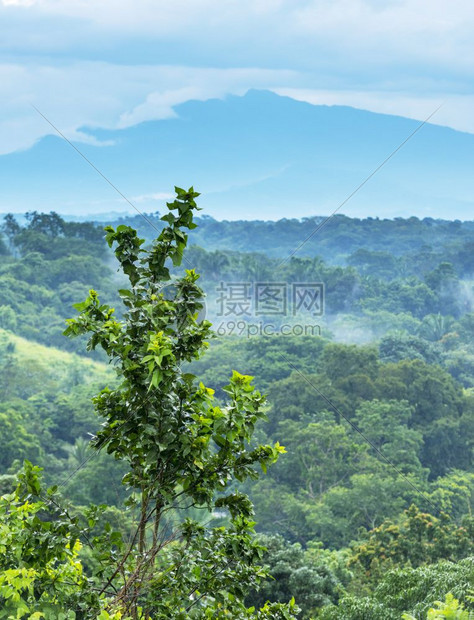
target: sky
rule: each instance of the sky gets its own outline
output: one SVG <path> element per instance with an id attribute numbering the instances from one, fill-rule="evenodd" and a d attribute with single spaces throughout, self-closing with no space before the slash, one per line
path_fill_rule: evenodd
<path id="1" fill-rule="evenodd" d="M 474 134 L 474 2 L 467 0 L 79 0 L 0 0 L 0 155 L 27 149 L 53 129 L 31 107 L 36 106 L 69 138 L 83 144 L 96 140 L 84 127 L 114 129 L 133 126 L 142 121 L 174 117 L 176 105 L 192 99 L 205 100 L 230 94 L 242 95 L 250 88 L 266 89 L 310 103 L 340 104 L 422 120 L 443 104 L 431 122 Z"/>
<path id="2" fill-rule="evenodd" d="M 248 88 L 264 88 L 313 103 L 342 103 L 366 109 L 422 119 L 441 103 L 445 104 L 432 121 L 474 133 L 474 81 L 474 3 L 467 0 L 99 0 L 0 0 L 0 153 L 27 148 L 51 130 L 30 107 L 36 105 L 71 137 L 86 141 L 90 139 L 79 131 L 82 126 L 116 128 L 132 125 L 140 121 L 173 116 L 173 105 L 189 100 L 244 93 Z"/>

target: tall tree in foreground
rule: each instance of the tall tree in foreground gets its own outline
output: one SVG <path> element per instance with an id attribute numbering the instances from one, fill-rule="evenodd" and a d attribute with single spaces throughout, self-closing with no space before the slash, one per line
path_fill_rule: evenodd
<path id="1" fill-rule="evenodd" d="M 90 334 L 89 348 L 103 347 L 122 381 L 116 390 L 105 389 L 95 399 L 96 410 L 105 421 L 93 443 L 97 449 L 104 449 L 129 466 L 123 481 L 131 492 L 128 509 L 137 513 L 137 525 L 129 540 L 122 540 L 118 534 L 111 539 L 112 544 L 99 544 L 100 576 L 100 594 L 108 597 L 108 608 L 134 618 L 291 618 L 293 605 L 267 605 L 262 610 L 246 609 L 243 600 L 248 588 L 256 586 L 264 573 L 258 565 L 262 550 L 253 537 L 253 508 L 246 495 L 228 490 L 231 483 L 257 477 L 256 465 L 264 470 L 285 450 L 279 445 L 250 445 L 255 423 L 263 416 L 264 397 L 251 385 L 251 377 L 234 372 L 226 389 L 227 404 L 220 406 L 214 401 L 213 392 L 182 369 L 182 365 L 200 357 L 207 345 L 211 324 L 197 319 L 203 304 L 203 293 L 197 284 L 198 274 L 188 269 L 182 278 L 171 281 L 168 262 L 180 266 L 187 241 L 185 230 L 194 228 L 193 215 L 197 193 L 176 188 L 176 200 L 168 205 L 170 212 L 162 218 L 167 224 L 148 252 L 142 249 L 143 242 L 130 226 L 106 227 L 106 237 L 130 283 L 130 288 L 119 292 L 127 310 L 122 320 L 116 319 L 112 308 L 100 302 L 96 293 L 91 291 L 86 301 L 75 306 L 80 313 L 77 318 L 69 320 L 66 335 Z M 228 526 L 212 527 L 190 519 L 171 519 L 172 514 L 192 507 L 206 508 L 208 517 L 216 510 L 229 513 Z"/>

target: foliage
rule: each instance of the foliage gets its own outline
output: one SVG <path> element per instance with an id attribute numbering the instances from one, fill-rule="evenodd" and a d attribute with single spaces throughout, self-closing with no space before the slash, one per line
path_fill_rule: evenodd
<path id="1" fill-rule="evenodd" d="M 114 290 L 110 283 L 111 270 L 104 262 L 106 249 L 102 230 L 90 222 L 83 223 L 67 222 L 55 213 L 45 214 L 30 211 L 26 216 L 26 224 L 21 226 L 11 214 L 5 216 L 1 229 L 7 239 L 11 255 L 7 256 L 0 267 L 0 326 L 29 339 L 71 350 L 75 346 L 62 337 L 63 325 L 73 299 L 84 295 L 94 281 L 110 293 Z M 83 347 L 78 345 L 75 350 L 80 351 Z"/>
<path id="2" fill-rule="evenodd" d="M 416 618 L 420 618 L 426 615 L 433 602 L 444 598 L 448 591 L 465 606 L 468 611 L 474 611 L 469 594 L 474 578 L 474 558 L 470 557 L 455 563 L 444 561 L 432 565 L 415 568 L 398 568 L 386 574 L 370 596 L 360 597 L 354 595 L 344 597 L 337 606 L 327 606 L 321 614 L 321 618 L 328 620 L 399 620 L 403 613 L 412 615 Z"/>
<path id="3" fill-rule="evenodd" d="M 255 425 L 262 416 L 263 397 L 251 386 L 251 378 L 234 371 L 225 391 L 228 401 L 224 407 L 214 402 L 214 391 L 195 381 L 195 376 L 182 370 L 181 365 L 200 356 L 210 332 L 210 322 L 196 320 L 202 304 L 202 292 L 196 284 L 198 277 L 194 270 L 186 270 L 186 275 L 174 281 L 167 298 L 161 289 L 171 278 L 166 260 L 180 264 L 187 239 L 183 229 L 193 229 L 192 214 L 197 193 L 177 188 L 177 199 L 168 205 L 171 212 L 162 218 L 167 224 L 148 253 L 141 250 L 142 241 L 128 226 L 106 229 L 109 246 L 116 244 L 115 254 L 132 287 L 120 290 L 120 295 L 127 310 L 122 321 L 115 320 L 113 308 L 100 303 L 96 291 L 91 291 L 85 302 L 76 305 L 80 317 L 68 321 L 67 335 L 90 334 L 88 348 L 102 347 L 116 368 L 122 383 L 114 390 L 105 389 L 95 399 L 96 410 L 106 420 L 93 443 L 97 449 L 104 449 L 129 466 L 123 481 L 132 492 L 127 506 L 138 509 L 138 524 L 131 543 L 117 559 L 109 557 L 110 568 L 103 573 L 102 592 L 112 587 L 117 591 L 110 604 L 135 617 L 219 617 L 223 613 L 235 617 L 247 613 L 242 601 L 247 589 L 256 586 L 265 573 L 256 565 L 263 549 L 253 538 L 253 509 L 247 497 L 239 492 L 224 493 L 232 481 L 258 477 L 254 467 L 258 464 L 264 471 L 285 450 L 279 445 L 249 445 Z M 208 510 L 221 509 L 230 512 L 229 525 L 209 529 L 190 518 L 173 527 L 166 521 L 169 510 L 201 505 Z M 274 612 L 291 615 L 290 607 L 276 606 Z M 268 607 L 255 615 L 268 613 L 272 608 Z"/>
<path id="4" fill-rule="evenodd" d="M 280 536 L 260 536 L 259 540 L 264 545 L 266 549 L 262 558 L 269 572 L 269 576 L 263 583 L 258 591 L 251 592 L 247 599 L 247 603 L 254 605 L 261 605 L 267 600 L 283 602 L 289 601 L 295 596 L 302 613 L 301 618 L 312 618 L 318 609 L 331 602 L 337 602 L 342 588 L 337 578 L 329 567 L 322 561 L 316 561 L 307 554 L 298 543 L 290 545 Z"/>
<path id="5" fill-rule="evenodd" d="M 23 618 L 52 620 L 58 618 L 97 617 L 100 612 L 100 601 L 91 586 L 90 580 L 84 575 L 79 557 L 81 529 L 78 520 L 58 505 L 56 491 L 49 489 L 43 502 L 39 498 L 42 492 L 39 477 L 40 470 L 26 461 L 24 471 L 18 476 L 18 483 L 13 493 L 0 497 L 0 618 Z"/>
<path id="6" fill-rule="evenodd" d="M 28 213 L 24 220 L 5 216 L 0 243 L 0 330 L 0 373 L 0 493 L 11 495 L 22 458 L 41 464 L 47 484 L 59 482 L 64 495 L 73 502 L 68 514 L 79 516 L 90 502 L 109 505 L 86 535 L 87 524 L 81 522 L 79 555 L 74 560 L 93 581 L 83 586 L 102 589 L 128 548 L 118 542 L 138 538 L 115 582 L 132 584 L 119 603 L 131 606 L 140 569 L 139 535 L 142 471 L 162 477 L 164 497 L 157 535 L 162 543 L 134 606 L 156 605 L 148 595 L 155 576 L 158 590 L 182 607 L 183 590 L 207 593 L 186 612 L 197 617 L 280 617 L 297 613 L 286 606 L 294 594 L 304 616 L 331 613 L 332 617 L 389 618 L 412 612 L 421 617 L 450 590 L 466 606 L 471 605 L 456 579 L 414 590 L 410 601 L 401 595 L 410 585 L 414 568 L 422 585 L 442 565 L 447 576 L 459 569 L 468 581 L 463 558 L 472 552 L 474 410 L 474 344 L 472 223 L 410 220 L 360 220 L 337 216 L 330 222 L 333 234 L 305 246 L 303 254 L 282 262 L 313 220 L 247 223 L 198 218 L 198 229 L 185 214 L 183 193 L 165 219 L 149 216 L 163 236 L 153 245 L 143 219 L 130 218 L 107 230 L 108 241 L 115 247 L 125 274 L 113 275 L 110 266 L 118 263 L 103 241 L 103 231 L 94 224 L 68 222 L 56 214 Z M 208 354 L 201 359 L 199 347 L 212 336 L 194 316 L 203 300 L 192 271 L 181 277 L 180 258 L 203 273 L 208 319 L 216 312 L 216 286 L 222 281 L 324 282 L 327 314 L 319 319 L 324 337 L 228 337 L 212 340 Z M 229 544 L 242 545 L 251 555 L 222 567 L 223 593 L 208 571 L 213 546 L 224 563 Z M 63 322 L 74 302 L 95 287 L 70 330 L 85 333 L 74 341 L 62 338 Z M 254 479 L 254 468 L 274 459 L 276 452 L 256 454 L 259 443 L 273 450 L 281 437 L 288 451 L 262 479 Z M 88 333 L 95 340 L 87 354 L 112 361 L 120 376 L 115 381 L 104 365 L 87 361 L 63 350 L 83 353 Z M 262 552 L 252 534 L 254 518 L 239 493 L 246 491 L 255 503 L 257 531 L 276 536 L 262 539 L 270 549 Z M 215 507 L 215 501 L 234 494 L 240 511 L 249 510 L 240 527 L 226 506 Z M 153 549 L 153 524 L 157 497 L 151 494 L 149 512 L 155 510 L 145 528 L 144 554 Z M 261 606 L 267 598 L 276 603 L 253 612 L 241 603 L 240 583 L 253 586 L 248 605 Z M 57 515 L 43 494 L 27 501 L 43 505 L 37 514 L 47 522 Z M 269 395 L 269 406 L 246 381 L 250 374 Z M 209 480 L 211 463 L 221 467 L 227 453 L 223 480 Z M 182 426 L 169 414 L 182 395 L 184 404 Z M 178 467 L 170 457 L 174 450 L 190 449 Z M 126 225 L 131 223 L 149 236 L 144 245 Z M 173 562 L 183 562 L 178 575 L 183 589 L 175 588 Z M 254 569 L 253 561 L 267 565 L 275 580 Z M 111 606 L 112 593 L 108 587 L 98 604 Z M 97 396 L 95 413 L 89 399 L 107 384 L 110 389 Z M 99 300 L 105 297 L 117 310 L 112 314 Z M 185 480 L 198 477 L 199 483 L 185 490 Z M 186 548 L 184 522 L 193 533 Z M 391 570 L 403 570 L 396 586 Z M 249 424 L 234 419 L 242 409 Z M 114 559 L 109 555 L 111 536 L 115 540 Z M 263 585 L 260 595 L 253 587 L 259 579 Z M 246 374 L 231 374 L 236 367 Z M 202 378 L 200 387 L 191 375 Z"/>
<path id="7" fill-rule="evenodd" d="M 458 525 L 442 512 L 439 518 L 422 512 L 413 504 L 405 513 L 403 519 L 398 523 L 387 520 L 380 526 L 367 533 L 365 539 L 353 545 L 351 558 L 349 564 L 362 571 L 364 581 L 380 579 L 383 574 L 394 567 L 410 566 L 415 567 L 443 560 L 456 561 L 474 554 L 474 520 L 470 515 L 464 518 L 462 524 Z"/>
<path id="8" fill-rule="evenodd" d="M 446 596 L 445 602 L 438 601 L 435 603 L 436 607 L 429 610 L 427 616 L 427 620 L 441 620 L 445 619 L 456 620 L 470 620 L 473 615 L 463 608 L 465 607 L 455 599 L 452 594 L 448 593 Z M 407 614 L 403 614 L 402 620 L 417 620 L 414 616 Z"/>

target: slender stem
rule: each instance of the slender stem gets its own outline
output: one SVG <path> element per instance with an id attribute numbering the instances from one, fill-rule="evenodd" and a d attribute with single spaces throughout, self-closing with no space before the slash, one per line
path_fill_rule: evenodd
<path id="1" fill-rule="evenodd" d="M 146 531 L 147 514 L 148 504 L 148 492 L 145 485 L 142 483 L 141 509 L 141 516 L 139 528 L 139 554 L 143 556 L 145 549 L 146 537 L 145 539 Z"/>
<path id="2" fill-rule="evenodd" d="M 155 505 L 155 516 L 153 532 L 153 540 L 152 547 L 154 551 L 157 544 L 158 534 L 160 523 L 162 511 L 161 510 L 162 507 L 161 498 L 157 498 Z"/>

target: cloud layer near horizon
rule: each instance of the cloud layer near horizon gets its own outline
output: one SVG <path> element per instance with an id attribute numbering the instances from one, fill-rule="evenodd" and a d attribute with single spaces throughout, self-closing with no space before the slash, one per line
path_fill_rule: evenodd
<path id="1" fill-rule="evenodd" d="M 26 148 L 52 130 L 29 106 L 35 104 L 71 138 L 86 142 L 92 140 L 83 127 L 121 128 L 145 120 L 171 117 L 175 105 L 188 100 L 244 93 L 249 88 L 265 88 L 313 103 L 343 104 L 421 119 L 426 117 L 444 100 L 445 105 L 432 121 L 474 133 L 473 102 L 474 41 L 471 35 L 474 28 L 474 4 L 465 0 L 284 0 L 175 0 L 171 1 L 143 0 L 103 0 L 99 3 L 88 0 L 0 0 L 1 39 L 0 44 L 0 154 Z"/>

